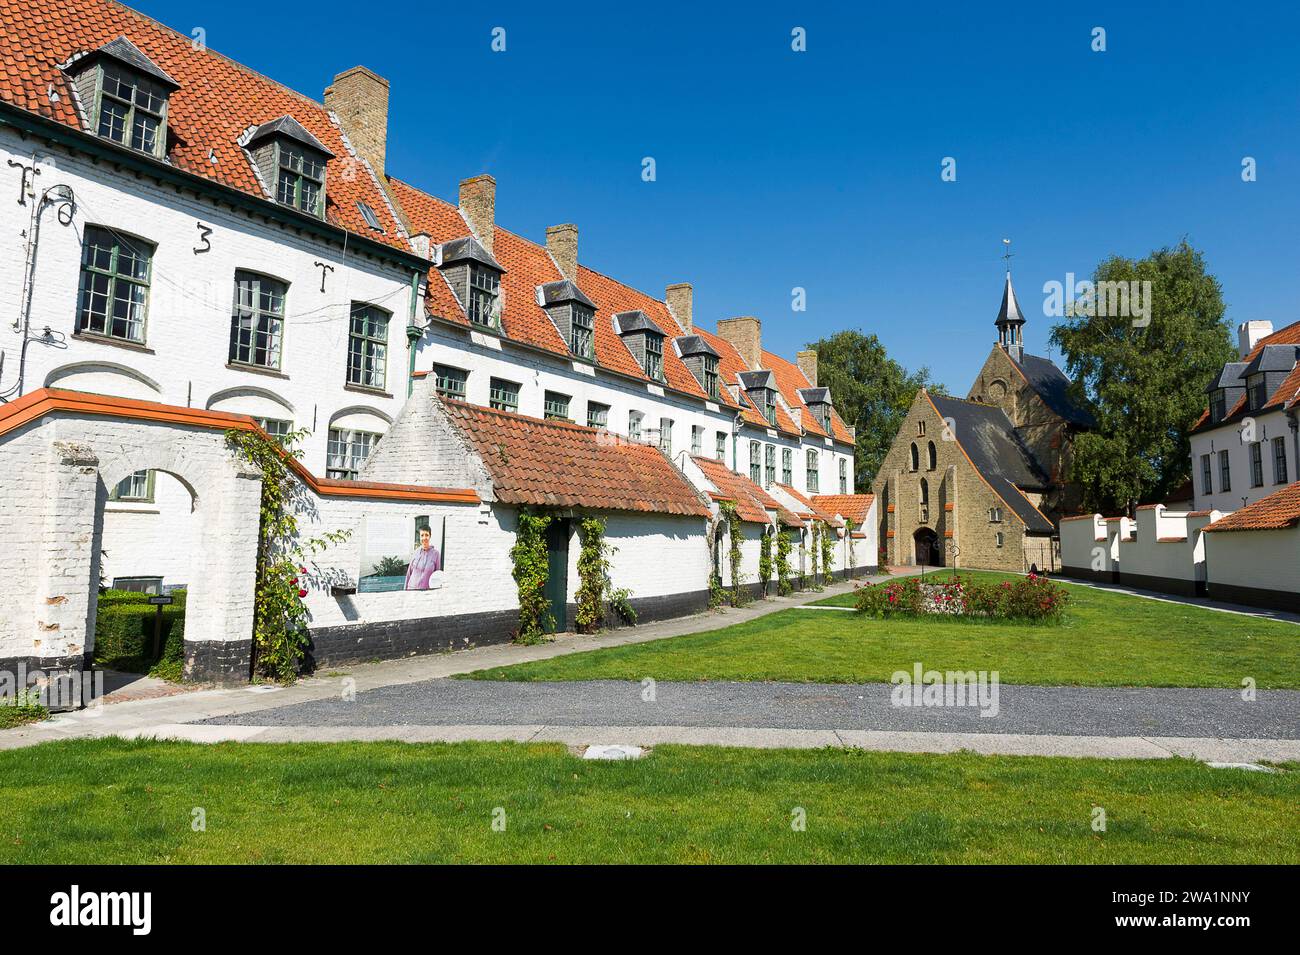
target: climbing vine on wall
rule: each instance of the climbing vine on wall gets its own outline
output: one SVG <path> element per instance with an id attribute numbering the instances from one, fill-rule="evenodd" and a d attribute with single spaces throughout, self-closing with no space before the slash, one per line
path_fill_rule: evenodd
<path id="1" fill-rule="evenodd" d="M 786 529 L 782 527 L 778 532 L 776 546 L 776 567 L 778 587 L 778 595 L 785 596 L 793 592 L 793 587 L 790 577 L 790 555 L 792 548 L 791 539 Z"/>
<path id="2" fill-rule="evenodd" d="M 350 535 L 345 531 L 327 532 L 316 538 L 299 541 L 294 503 L 303 490 L 288 461 L 302 456 L 295 446 L 308 432 L 303 428 L 277 440 L 260 431 L 229 429 L 225 434 L 229 446 L 262 472 L 258 547 L 256 560 L 251 675 L 284 683 L 293 681 L 300 671 L 309 641 L 307 630 L 308 611 L 303 601 L 307 594 L 308 556 L 347 539 Z"/>
<path id="3" fill-rule="evenodd" d="M 517 585 L 519 608 L 519 626 L 515 636 L 516 642 L 530 644 L 541 642 L 554 627 L 554 621 L 545 592 L 548 575 L 548 560 L 546 540 L 546 530 L 551 520 L 550 516 L 524 509 L 519 512 L 516 541 L 510 552 L 513 565 L 513 576 Z"/>
<path id="4" fill-rule="evenodd" d="M 730 567 L 730 599 L 733 606 L 740 606 L 746 602 L 742 589 L 744 575 L 741 570 L 742 552 L 742 535 L 741 524 L 734 502 L 724 501 L 719 504 L 720 518 L 726 522 L 728 534 L 728 559 Z"/>
<path id="5" fill-rule="evenodd" d="M 580 581 L 577 597 L 577 611 L 575 627 L 578 632 L 591 633 L 600 629 L 606 617 L 607 610 L 611 609 L 626 623 L 634 625 L 638 616 L 630 601 L 631 592 L 626 588 L 614 588 L 610 575 L 613 554 L 618 550 L 608 543 L 605 536 L 605 519 L 592 516 L 581 519 L 578 527 L 581 547 L 577 563 Z"/>
<path id="6" fill-rule="evenodd" d="M 769 586 L 772 575 L 773 566 L 772 553 L 772 533 L 766 528 L 760 540 L 759 571 L 759 580 L 763 597 L 768 596 Z"/>
<path id="7" fill-rule="evenodd" d="M 846 519 L 846 538 L 848 542 L 848 562 L 847 571 L 850 576 L 854 576 L 856 567 L 855 544 L 854 533 L 857 528 L 857 524 L 851 519 Z"/>
<path id="8" fill-rule="evenodd" d="M 834 549 L 837 538 L 834 529 L 827 524 L 822 523 L 821 532 L 821 562 L 824 582 L 829 585 L 834 582 L 833 570 L 834 560 Z"/>
<path id="9" fill-rule="evenodd" d="M 818 521 L 813 521 L 812 525 L 810 545 L 810 553 L 811 587 L 815 590 L 821 590 L 819 568 L 821 551 L 822 523 Z"/>

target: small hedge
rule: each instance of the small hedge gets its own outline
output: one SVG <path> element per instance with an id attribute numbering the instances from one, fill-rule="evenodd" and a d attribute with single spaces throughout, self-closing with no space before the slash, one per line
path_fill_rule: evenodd
<path id="1" fill-rule="evenodd" d="M 1032 574 L 1015 581 L 981 582 L 955 575 L 945 582 L 927 583 L 916 577 L 862 586 L 856 590 L 856 609 L 861 613 L 880 618 L 896 617 L 942 616 L 1057 623 L 1063 618 L 1069 598 L 1068 591 L 1044 577 Z"/>
<path id="2" fill-rule="evenodd" d="M 152 656 L 155 622 L 157 608 L 147 602 L 148 594 L 109 590 L 99 598 L 97 610 L 94 661 L 96 666 L 127 672 L 147 672 L 165 679 L 179 680 L 182 674 L 184 654 L 184 626 L 185 614 L 184 591 L 175 591 L 176 603 L 162 607 L 162 655 L 156 666 Z"/>

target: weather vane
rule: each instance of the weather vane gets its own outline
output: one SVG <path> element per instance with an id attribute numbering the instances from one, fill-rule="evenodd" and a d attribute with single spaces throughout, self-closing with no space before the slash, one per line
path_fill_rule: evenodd
<path id="1" fill-rule="evenodd" d="M 1002 257 L 1007 263 L 1007 270 L 1009 271 L 1010 264 L 1009 261 L 1014 254 L 1010 252 L 1011 240 L 1008 238 L 1003 238 L 1002 241 L 1004 245 L 1004 254 Z"/>

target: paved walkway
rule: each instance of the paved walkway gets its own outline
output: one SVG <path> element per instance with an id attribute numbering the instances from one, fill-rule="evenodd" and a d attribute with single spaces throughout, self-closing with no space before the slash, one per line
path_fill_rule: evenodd
<path id="1" fill-rule="evenodd" d="M 1276 620 L 1292 623 L 1300 623 L 1300 614 L 1278 610 L 1273 610 L 1214 600 L 1203 597 L 1192 597 L 1170 594 L 1127 586 L 1086 580 L 1063 576 L 1052 575 L 1051 579 L 1059 582 L 1164 602 L 1184 604 L 1218 612 Z"/>

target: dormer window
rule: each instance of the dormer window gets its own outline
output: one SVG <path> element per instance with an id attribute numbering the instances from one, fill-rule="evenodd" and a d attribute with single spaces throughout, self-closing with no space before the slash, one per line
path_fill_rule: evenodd
<path id="1" fill-rule="evenodd" d="M 1264 373 L 1249 377 L 1247 384 L 1249 399 L 1250 410 L 1260 410 L 1268 400 L 1268 392 Z"/>
<path id="2" fill-rule="evenodd" d="M 499 328 L 499 315 L 498 306 L 500 291 L 500 274 L 484 265 L 475 263 L 469 267 L 469 299 L 467 311 L 470 321 L 474 324 L 493 329 Z"/>
<path id="3" fill-rule="evenodd" d="M 594 360 L 594 324 L 595 314 L 593 310 L 575 302 L 572 307 L 569 346 L 573 355 L 586 360 Z"/>
<path id="4" fill-rule="evenodd" d="M 718 357 L 706 355 L 703 356 L 704 390 L 709 397 L 716 399 L 720 398 L 719 386 Z"/>
<path id="5" fill-rule="evenodd" d="M 269 194 L 276 202 L 318 218 L 324 218 L 326 191 L 326 166 L 333 153 L 291 116 L 286 115 L 251 130 L 245 146 Z"/>
<path id="6" fill-rule="evenodd" d="M 647 333 L 645 337 L 645 357 L 644 370 L 648 377 L 657 381 L 662 381 L 664 376 L 663 369 L 663 336 L 651 333 Z"/>
<path id="7" fill-rule="evenodd" d="M 770 389 L 761 389 L 761 405 L 763 413 L 769 424 L 776 425 L 776 401 L 775 392 Z"/>
<path id="8" fill-rule="evenodd" d="M 659 325 L 640 309 L 616 313 L 611 320 L 614 331 L 621 339 L 646 376 L 652 381 L 664 382 L 664 336 Z"/>
<path id="9" fill-rule="evenodd" d="M 120 37 L 76 60 L 70 70 L 79 97 L 90 111 L 91 127 L 96 135 L 157 159 L 166 155 L 167 108 L 169 95 L 180 86 L 125 37 Z"/>
<path id="10" fill-rule="evenodd" d="M 1210 407 L 1210 418 L 1212 422 L 1222 421 L 1226 414 L 1226 398 L 1224 390 L 1220 389 L 1215 391 L 1211 394 Z"/>

